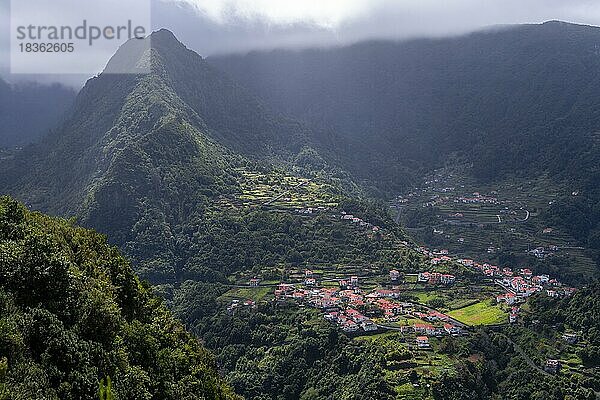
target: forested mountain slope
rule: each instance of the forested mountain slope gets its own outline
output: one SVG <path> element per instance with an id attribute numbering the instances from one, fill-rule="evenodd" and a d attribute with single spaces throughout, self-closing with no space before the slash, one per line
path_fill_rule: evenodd
<path id="1" fill-rule="evenodd" d="M 538 297 L 533 304 L 534 309 L 540 314 L 543 327 L 549 331 L 558 328 L 560 332 L 565 330 L 579 332 L 582 338 L 588 341 L 589 345 L 583 346 L 580 351 L 580 356 L 587 365 L 593 366 L 597 367 L 600 363 L 600 318 L 598 318 L 600 311 L 600 282 L 596 282 L 582 289 L 571 298 L 568 298 L 561 301 L 542 297 Z"/>
<path id="2" fill-rule="evenodd" d="M 0 200 L 0 399 L 97 399 L 100 382 L 107 384 L 110 378 L 114 399 L 231 399 L 236 398 L 219 377 L 213 357 L 174 319 L 147 285 L 140 282 L 116 248 L 108 246 L 104 237 L 94 232 L 73 226 L 71 222 L 27 211 L 24 206 L 9 198 L 3 196 Z"/>
<path id="3" fill-rule="evenodd" d="M 264 92 L 268 106 L 178 42 L 169 31 L 154 32 L 148 52 L 131 42 L 118 52 L 108 65 L 150 62 L 151 74 L 122 76 L 104 73 L 90 81 L 78 96 L 73 114 L 53 136 L 1 163 L 0 192 L 10 192 L 34 208 L 65 216 L 76 216 L 82 224 L 107 234 L 110 243 L 119 245 L 142 278 L 149 279 L 176 315 L 212 349 L 234 390 L 252 399 L 390 399 L 394 398 L 463 399 L 513 398 L 590 399 L 598 385 L 594 374 L 582 368 L 573 378 L 536 373 L 549 350 L 535 347 L 545 339 L 532 334 L 525 315 L 522 325 L 491 330 L 468 328 L 472 335 L 432 338 L 432 348 L 423 350 L 397 325 L 387 332 L 346 334 L 309 303 L 276 296 L 280 282 L 289 282 L 313 292 L 308 277 L 314 273 L 321 281 L 316 289 L 341 288 L 344 278 L 359 280 L 364 294 L 381 287 L 398 291 L 398 302 L 418 302 L 405 323 L 421 323 L 422 310 L 457 301 L 451 312 L 474 306 L 506 316 L 493 295 L 501 289 L 475 271 L 451 261 L 434 266 L 428 252 L 416 249 L 391 217 L 386 203 L 363 199 L 347 173 L 331 166 L 332 159 L 389 192 L 459 150 L 475 164 L 494 162 L 479 149 L 492 151 L 509 173 L 523 150 L 514 140 L 545 138 L 544 130 L 531 129 L 526 114 L 532 112 L 531 125 L 543 126 L 548 113 L 578 115 L 578 97 L 554 81 L 538 100 L 516 96 L 517 106 L 507 93 L 519 94 L 531 77 L 517 74 L 526 61 L 498 68 L 495 82 L 487 82 L 489 71 L 515 50 L 507 42 L 485 63 L 480 62 L 495 41 L 485 35 L 503 35 L 512 30 L 443 41 L 364 44 L 333 52 L 362 52 L 368 56 L 339 58 L 326 66 L 287 76 L 307 85 L 284 89 L 311 112 L 304 114 Z M 119 338 L 117 362 L 130 351 L 139 368 L 130 373 L 125 361 L 104 370 L 86 366 L 81 376 L 69 376 L 63 361 L 55 366 L 49 350 L 36 348 L 24 363 L 51 363 L 32 370 L 60 396 L 75 381 L 87 388 L 109 374 L 116 390 L 139 390 L 145 394 L 131 398 L 187 398 L 175 388 L 196 388 L 208 398 L 227 396 L 203 351 L 192 341 L 189 349 L 202 371 L 190 370 L 175 341 L 189 339 L 124 267 L 119 255 L 116 273 L 96 235 L 60 223 L 49 230 L 68 238 L 40 249 L 35 238 L 24 244 L 7 239 L 7 295 L 11 319 L 32 311 L 19 304 L 19 285 L 37 285 L 36 272 L 25 279 L 8 267 L 36 265 L 25 258 L 29 247 L 44 256 L 48 246 L 57 251 L 73 273 L 65 278 L 58 267 L 54 281 L 66 290 L 45 292 L 32 288 L 33 296 L 55 296 L 68 302 L 43 304 L 65 326 L 76 323 L 74 334 L 86 335 L 77 310 L 93 309 L 83 316 L 103 325 L 114 308 L 85 301 L 99 290 L 94 284 L 107 275 L 118 284 L 105 283 L 101 294 L 120 303 L 125 328 L 102 338 Z M 572 140 L 561 129 L 553 140 L 527 145 L 539 155 L 523 162 L 524 172 L 553 167 L 541 154 L 557 145 L 556 158 Z M 21 220 L 48 220 L 7 200 L 6 238 L 19 234 Z M 434 270 L 457 275 L 457 285 L 442 288 L 419 282 L 417 272 Z M 570 32 L 588 28 L 552 24 L 515 29 L 558 29 L 556 45 L 567 52 Z M 9 357 L 4 389 L 19 390 L 24 378 Z M 81 251 L 101 263 L 89 279 L 73 267 L 84 260 Z M 591 144 L 575 166 L 588 178 L 596 152 Z M 536 109 L 554 88 L 556 84 L 569 101 Z M 509 340 L 529 340 L 536 365 L 518 353 Z M 559 58 L 541 71 L 542 59 L 529 73 L 550 74 L 560 62 Z M 396 289 L 391 281 L 392 268 L 406 281 Z M 302 124 L 280 116 L 274 108 L 306 120 Z M 287 65 L 300 71 L 311 63 L 295 59 Z M 361 310 L 378 319 L 381 313 L 364 302 Z M 404 48 L 420 57 L 406 60 L 396 48 Z M 582 70 L 596 66 L 592 55 L 582 61 Z M 144 299 L 139 309 L 124 307 L 140 296 Z M 569 120 L 574 135 L 587 136 Z M 531 46 L 520 50 L 523 57 L 532 55 Z M 479 47 L 468 45 L 473 38 L 485 43 Z M 81 350 L 86 357 L 97 357 L 95 351 Z M 594 117 L 578 123 L 594 126 Z M 120 300 L 120 291 L 129 288 L 126 299 Z M 169 363 L 175 370 L 159 375 Z M 453 40 L 465 42 L 446 49 Z M 489 179 L 482 166 L 480 179 Z"/>
<path id="4" fill-rule="evenodd" d="M 562 226 L 586 246 L 600 250 L 598 216 L 600 193 L 598 187 L 600 156 L 598 133 L 600 129 L 600 75 L 600 28 L 557 22 L 549 22 L 539 25 L 506 26 L 453 38 L 411 40 L 402 42 L 369 42 L 341 48 L 297 51 L 280 50 L 214 58 L 208 60 L 254 91 L 271 105 L 310 124 L 334 130 L 349 149 L 343 154 L 346 167 L 389 194 L 395 194 L 423 170 L 430 170 L 455 157 L 473 165 L 472 174 L 484 183 L 516 175 L 534 177 L 547 173 L 556 182 L 563 182 L 579 194 L 575 198 L 569 194 L 553 204 L 546 216 L 550 222 Z"/>
<path id="5" fill-rule="evenodd" d="M 494 175 L 524 167 L 551 168 L 550 159 L 563 165 L 570 160 L 568 150 L 585 148 L 599 122 L 596 93 L 600 80 L 597 73 L 600 62 L 600 28 L 552 22 L 540 25 L 526 25 L 492 29 L 454 38 L 413 40 L 401 42 L 368 42 L 341 48 L 315 50 L 256 52 L 247 55 L 215 58 L 208 60 L 254 91 L 271 105 L 313 124 L 330 126 L 346 138 L 366 144 L 359 154 L 419 162 L 443 161 L 448 152 L 463 151 L 472 156 L 473 161 L 486 168 L 480 175 Z M 563 147 L 577 138 L 586 141 Z M 552 150 L 561 152 L 557 154 L 548 154 Z"/>
<path id="6" fill-rule="evenodd" d="M 131 62 L 151 62 L 151 74 L 119 75 L 104 73 L 88 82 L 77 98 L 72 115 L 59 130 L 38 145 L 29 148 L 2 165 L 4 172 L 0 178 L 0 191 L 15 195 L 29 206 L 58 215 L 77 216 L 82 223 L 108 235 L 112 243 L 124 246 L 130 256 L 148 263 L 151 271 L 165 270 L 171 280 L 186 260 L 181 254 L 189 250 L 189 240 L 200 219 L 209 219 L 209 210 L 221 196 L 239 192 L 240 170 L 257 168 L 256 159 L 284 163 L 302 154 L 310 154 L 304 160 L 321 159 L 316 153 L 307 150 L 311 139 L 307 130 L 301 125 L 270 112 L 253 96 L 207 64 L 200 56 L 186 48 L 168 31 L 162 29 L 147 39 L 151 44 L 149 53 L 136 53 L 140 47 L 130 43 L 123 46 L 108 65 Z"/>

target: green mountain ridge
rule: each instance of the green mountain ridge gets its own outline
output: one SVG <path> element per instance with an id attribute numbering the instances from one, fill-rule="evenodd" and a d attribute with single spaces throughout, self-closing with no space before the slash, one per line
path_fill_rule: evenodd
<path id="1" fill-rule="evenodd" d="M 309 132 L 299 124 L 269 112 L 257 99 L 205 63 L 200 56 L 186 48 L 168 31 L 162 30 L 149 36 L 148 56 L 130 43 L 123 46 L 108 65 L 130 62 L 144 56 L 151 65 L 151 74 L 117 75 L 104 73 L 88 82 L 77 98 L 73 114 L 57 132 L 38 145 L 29 148 L 4 164 L 5 173 L 0 178 L 0 188 L 24 201 L 28 206 L 57 215 L 77 216 L 82 223 L 107 234 L 111 242 L 124 247 L 134 260 L 162 264 L 173 280 L 181 258 L 180 228 L 189 221 L 203 218 L 217 197 L 240 191 L 238 169 L 257 162 L 266 165 L 287 163 L 306 151 L 310 143 Z"/>
<path id="2" fill-rule="evenodd" d="M 448 153 L 459 152 L 472 156 L 481 176 L 499 176 L 518 167 L 553 169 L 549 156 L 551 151 L 559 153 L 560 161 L 573 146 L 562 147 L 575 140 L 585 140 L 582 144 L 589 144 L 589 135 L 599 123 L 594 93 L 600 83 L 596 73 L 600 60 L 599 46 L 600 28 L 549 21 L 545 24 L 510 26 L 449 38 L 366 42 L 340 48 L 292 51 L 280 50 L 210 58 L 210 62 L 252 90 L 272 107 L 314 125 L 329 126 L 361 150 L 355 154 L 356 172 L 370 178 L 378 178 L 363 162 L 379 159 L 382 169 L 387 161 L 443 164 Z M 504 152 L 495 152 L 498 145 L 504 145 Z"/>

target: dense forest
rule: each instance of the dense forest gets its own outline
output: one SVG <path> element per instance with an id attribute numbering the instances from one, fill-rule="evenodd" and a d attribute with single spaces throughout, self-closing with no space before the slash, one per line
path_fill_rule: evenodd
<path id="1" fill-rule="evenodd" d="M 579 355 L 587 365 L 595 367 L 600 366 L 600 318 L 598 318 L 600 311 L 600 283 L 597 282 L 582 289 L 571 298 L 568 298 L 561 301 L 554 299 L 550 299 L 543 297 L 538 297 L 532 304 L 536 313 L 540 315 L 540 321 L 544 324 L 536 329 L 549 331 L 556 330 L 562 332 L 569 330 L 579 332 L 590 344 L 582 348 Z"/>
<path id="2" fill-rule="evenodd" d="M 153 294 L 151 288 L 137 279 L 125 258 L 100 235 L 92 231 L 73 226 L 72 222 L 30 212 L 14 200 L 2 196 L 0 205 L 0 399 L 98 399 L 99 386 L 110 381 L 113 398 L 134 399 L 226 399 L 235 397 L 217 374 L 215 360 L 201 345 L 197 339 L 188 333 Z"/>

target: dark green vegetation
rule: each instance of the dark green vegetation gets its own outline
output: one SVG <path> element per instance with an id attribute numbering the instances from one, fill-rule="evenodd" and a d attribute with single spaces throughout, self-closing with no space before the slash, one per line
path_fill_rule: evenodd
<path id="1" fill-rule="evenodd" d="M 477 332 L 462 346 L 455 343 L 440 350 L 453 354 L 462 353 L 463 357 L 456 367 L 457 376 L 446 375 L 432 385 L 433 399 L 542 399 L 561 400 L 565 399 L 594 400 L 599 393 L 600 381 L 597 376 L 561 371 L 556 376 L 545 372 L 542 368 L 546 359 L 533 348 L 525 346 L 536 346 L 543 342 L 544 338 L 526 330 L 510 329 L 505 332 L 498 332 L 481 330 Z M 529 354 L 533 352 L 540 358 Z"/>
<path id="2" fill-rule="evenodd" d="M 15 201 L 3 196 L 0 200 L 0 399 L 97 399 L 100 382 L 112 379 L 112 392 L 118 399 L 225 399 L 234 397 L 218 375 L 213 358 L 172 316 L 146 285 L 136 278 L 128 263 L 115 248 L 107 245 L 104 237 L 94 232 L 73 226 L 71 222 L 29 212 Z"/>
<path id="3" fill-rule="evenodd" d="M 394 389 L 386 383 L 384 377 L 384 351 L 378 346 L 355 343 L 333 326 L 327 323 L 314 312 L 299 312 L 265 306 L 254 312 L 241 312 L 231 316 L 220 313 L 205 319 L 195 321 L 198 331 L 205 339 L 209 347 L 217 349 L 219 362 L 230 371 L 229 380 L 236 391 L 249 399 L 294 399 L 347 398 L 358 399 L 393 398 Z M 193 298 L 181 297 L 175 305 L 176 309 L 186 306 Z"/>
<path id="4" fill-rule="evenodd" d="M 540 316 L 541 326 L 535 328 L 549 336 L 554 333 L 577 332 L 583 344 L 579 346 L 576 352 L 586 366 L 595 367 L 600 366 L 600 321 L 598 317 L 600 310 L 600 283 L 596 283 L 581 290 L 572 297 L 561 301 L 540 297 L 532 304 L 532 309 Z"/>
<path id="5" fill-rule="evenodd" d="M 579 367 L 585 355 L 565 349 L 573 368 L 554 378 L 539 371 L 546 355 L 561 355 L 556 338 L 547 339 L 531 325 L 499 331 L 478 331 L 469 337 L 432 339 L 432 351 L 415 350 L 414 339 L 393 331 L 352 340 L 312 310 L 273 302 L 272 286 L 305 268 L 322 269 L 332 281 L 341 270 L 361 275 L 387 273 L 392 267 L 409 274 L 432 267 L 402 242 L 407 239 L 381 203 L 364 197 L 353 177 L 372 178 L 381 193 L 390 194 L 455 153 L 472 164 L 475 178 L 488 182 L 493 168 L 507 174 L 522 169 L 524 175 L 547 172 L 553 180 L 571 177 L 569 170 L 558 167 L 586 147 L 590 164 L 572 166 L 587 172 L 573 181 L 587 197 L 582 176 L 593 170 L 595 114 L 585 119 L 595 100 L 596 30 L 559 24 L 547 24 L 446 40 L 363 44 L 340 50 L 269 54 L 288 60 L 281 64 L 269 59 L 266 76 L 255 75 L 253 55 L 245 60 L 250 76 L 226 68 L 251 88 L 245 89 L 178 42 L 168 30 L 152 35 L 151 74 L 136 76 L 101 75 L 89 81 L 76 100 L 74 112 L 58 130 L 42 142 L 1 162 L 0 191 L 13 194 L 32 208 L 78 219 L 80 223 L 104 233 L 131 258 L 136 272 L 153 283 L 175 314 L 212 349 L 231 386 L 239 393 L 253 399 L 464 399 L 591 398 L 598 389 L 595 371 Z M 77 251 L 90 252 L 102 265 L 77 273 L 54 279 L 42 308 L 57 316 L 50 325 L 70 332 L 74 345 L 59 349 L 59 355 L 76 353 L 55 367 L 41 335 L 31 340 L 31 361 L 59 395 L 81 381 L 83 390 L 97 390 L 102 379 L 105 398 L 110 375 L 112 390 L 148 390 L 158 398 L 177 397 L 174 387 L 193 388 L 197 379 L 208 399 L 220 388 L 209 358 L 130 273 L 122 278 L 123 258 L 113 267 L 92 239 L 72 239 L 94 234 L 59 223 L 51 232 L 71 232 L 58 248 L 75 272 L 81 269 Z M 462 270 L 462 284 L 436 294 L 417 286 L 404 295 L 444 309 L 457 309 L 474 324 L 500 321 L 496 306 L 489 302 L 490 289 Z M 16 286 L 5 290 L 14 320 L 21 321 L 39 305 L 20 305 Z M 225 308 L 234 300 L 253 299 L 258 304 L 230 312 Z M 131 62 L 131 44 L 123 47 L 110 63 Z M 118 307 L 92 302 L 98 291 L 95 279 L 111 288 L 99 297 Z M 21 381 L 8 357 L 8 389 Z M 301 86 L 281 86 L 298 97 L 276 97 L 278 86 L 295 82 Z M 341 220 L 342 211 L 356 215 L 369 225 Z M 69 376 L 66 365 L 85 364 L 80 376 Z M 528 346 L 532 354 L 524 357 L 509 340 Z M 265 286 L 250 289 L 246 281 L 259 276 Z M 309 122 L 301 123 L 279 115 L 280 110 Z M 134 286 L 123 300 L 117 296 L 128 284 Z M 37 214 L 23 213 L 31 220 L 48 220 Z M 195 356 L 202 371 L 189 370 Z M 490 312 L 483 320 L 476 315 L 479 309 Z M 270 109 L 249 90 L 265 97 Z M 80 335 L 91 347 L 79 348 Z M 181 355 L 181 342 L 192 359 Z M 587 212 L 583 204 L 574 211 Z"/>
<path id="6" fill-rule="evenodd" d="M 5 147 L 23 146 L 35 141 L 48 134 L 50 130 L 56 127 L 72 106 L 75 96 L 75 92 L 65 87 L 58 85 L 47 86 L 35 84 L 16 85 L 12 86 L 0 79 L 0 148 Z"/>
<path id="7" fill-rule="evenodd" d="M 554 224 L 563 227 L 583 245 L 594 250 L 596 261 L 600 244 L 598 231 L 600 194 L 598 186 L 600 162 L 597 133 L 600 127 L 599 99 L 600 83 L 597 72 L 600 67 L 600 29 L 557 22 L 500 28 L 455 38 L 398 42 L 372 42 L 336 49 L 292 51 L 253 52 L 245 56 L 234 56 L 211 59 L 212 64 L 224 70 L 255 92 L 272 106 L 309 123 L 319 132 L 336 131 L 340 156 L 353 173 L 372 182 L 380 193 L 395 194 L 425 171 L 442 166 L 449 158 L 457 157 L 473 164 L 471 174 L 481 182 L 502 181 L 516 175 L 536 178 L 546 173 L 556 182 L 564 181 L 580 194 L 575 198 L 565 194 L 545 212 L 545 218 Z"/>

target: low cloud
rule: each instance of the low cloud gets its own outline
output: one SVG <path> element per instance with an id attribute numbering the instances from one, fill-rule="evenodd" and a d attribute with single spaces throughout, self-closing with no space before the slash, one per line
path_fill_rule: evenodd
<path id="1" fill-rule="evenodd" d="M 220 24 L 227 24 L 238 23 L 242 21 L 257 21 L 269 24 L 286 25 L 302 23 L 327 28 L 334 28 L 347 21 L 357 18 L 363 13 L 367 12 L 377 3 L 382 3 L 381 1 L 355 0 L 298 0 L 294 1 L 284 0 L 165 0 L 171 2 L 190 5 L 199 13 Z"/>
<path id="2" fill-rule="evenodd" d="M 600 26 L 600 0 L 367 0 L 147 0 L 152 3 L 153 29 L 166 28 L 172 30 L 180 40 L 203 56 L 277 48 L 321 47 L 343 45 L 371 39 L 402 39 L 418 37 L 438 37 L 462 34 L 493 25 L 531 23 L 539 23 L 549 20 L 556 20 Z M 2 6 L 9 1 L 0 1 L 0 74 L 6 77 L 9 21 L 6 14 L 7 8 Z M 64 77 L 56 75 L 55 80 L 65 81 Z M 70 82 L 83 79 L 70 77 Z M 8 77 L 14 80 L 25 77 Z"/>
<path id="3" fill-rule="evenodd" d="M 402 39 L 422 36 L 436 37 L 466 33 L 492 25 L 531 23 L 539 23 L 550 20 L 559 20 L 600 26 L 600 1 L 594 0 L 370 0 L 159 0 L 156 8 L 163 11 L 155 14 L 155 22 L 167 27 L 171 25 L 183 40 L 196 50 L 205 55 L 279 47 L 300 47 L 337 45 L 372 39 Z M 172 24 L 174 17 L 178 20 L 178 24 Z"/>
<path id="4" fill-rule="evenodd" d="M 537 22 L 548 19 L 566 19 L 592 23 L 600 23 L 600 2 L 595 0 L 451 0 L 252 0 L 161 0 L 162 2 L 188 5 L 202 17 L 220 25 L 253 24 L 262 24 L 279 26 L 300 24 L 335 30 L 344 30 L 368 21 L 373 33 L 387 34 L 388 27 L 380 25 L 378 17 L 386 21 L 391 16 L 401 18 L 395 21 L 399 32 L 405 32 L 411 30 L 422 32 L 430 31 L 437 32 L 447 27 L 454 28 L 461 26 L 465 28 L 487 25 L 491 23 L 508 23 Z"/>

